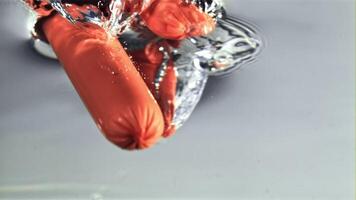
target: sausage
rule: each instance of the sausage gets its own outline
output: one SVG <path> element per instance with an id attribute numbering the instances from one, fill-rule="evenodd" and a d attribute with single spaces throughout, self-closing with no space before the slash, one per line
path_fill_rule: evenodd
<path id="1" fill-rule="evenodd" d="M 160 41 L 158 42 L 154 41 L 147 44 L 144 49 L 130 52 L 129 53 L 132 57 L 134 61 L 135 65 L 143 78 L 147 86 L 155 97 L 162 111 L 165 123 L 165 128 L 164 132 L 162 136 L 167 137 L 171 136 L 175 131 L 175 127 L 172 121 L 174 116 L 175 108 L 175 97 L 176 93 L 177 77 L 173 62 L 172 57 L 169 51 L 171 47 L 167 41 Z M 167 53 L 169 53 L 169 57 L 167 63 L 167 67 L 161 81 L 159 85 L 158 92 L 155 84 L 155 80 L 158 73 L 161 67 L 164 62 L 163 53 L 159 49 L 160 47 L 164 48 Z"/>
<path id="2" fill-rule="evenodd" d="M 141 52 L 133 52 L 133 57 L 137 64 L 136 68 L 117 39 L 107 34 L 104 29 L 94 24 L 84 23 L 78 23 L 74 25 L 52 10 L 46 1 L 24 0 L 42 17 L 36 25 L 40 27 L 38 32 L 43 34 L 43 39 L 49 42 L 82 100 L 99 128 L 107 139 L 119 147 L 130 150 L 147 148 L 153 145 L 161 137 L 168 137 L 176 131 L 173 122 L 174 108 L 177 79 L 173 60 L 169 58 L 168 65 L 157 93 L 154 82 L 157 72 L 163 60 L 162 52 L 158 50 L 160 46 L 169 47 L 173 40 L 156 43 L 151 43 Z M 142 0 L 126 0 L 125 10 L 129 13 L 135 12 L 139 13 L 149 29 L 161 37 L 170 39 L 179 40 L 187 37 L 204 35 L 213 30 L 215 23 L 210 16 L 202 12 L 194 5 L 185 3 L 181 0 L 154 0 L 146 1 L 144 5 Z M 79 5 L 68 9 L 82 8 Z M 166 18 L 160 17 L 165 13 Z M 142 78 L 137 70 L 141 72 Z"/>
<path id="3" fill-rule="evenodd" d="M 157 35 L 163 38 L 168 39 L 177 40 L 181 40 L 188 37 L 200 36 L 205 35 L 213 31 L 215 27 L 215 23 L 214 19 L 207 14 L 203 12 L 195 5 L 190 3 L 186 3 L 186 0 L 157 0 L 152 2 L 150 6 L 141 13 L 140 15 L 143 20 L 148 28 Z"/>
<path id="4" fill-rule="evenodd" d="M 117 39 L 110 36 L 100 27 L 96 25 L 87 23 L 74 25 L 69 22 L 58 14 L 45 20 L 42 27 L 45 35 L 74 86 L 90 113 L 99 128 L 108 140 L 121 148 L 130 150 L 147 148 L 153 145 L 162 135 L 164 128 L 164 120 L 160 109 L 156 101 L 125 51 Z"/>

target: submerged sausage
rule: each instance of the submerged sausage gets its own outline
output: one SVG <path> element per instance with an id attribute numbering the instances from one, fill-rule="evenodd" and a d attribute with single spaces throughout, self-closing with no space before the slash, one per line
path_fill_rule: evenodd
<path id="1" fill-rule="evenodd" d="M 41 27 L 36 31 L 43 34 L 43 39 L 49 42 L 85 105 L 99 128 L 108 140 L 124 149 L 142 149 L 152 146 L 161 137 L 168 137 L 176 131 L 172 122 L 173 118 L 177 79 L 172 58 L 167 62 L 168 66 L 162 78 L 158 92 L 154 84 L 157 73 L 163 61 L 163 56 L 159 48 L 172 46 L 173 40 L 180 40 L 188 37 L 205 35 L 214 29 L 215 23 L 210 16 L 202 12 L 195 5 L 186 3 L 182 0 L 126 0 L 125 11 L 129 13 L 137 12 L 151 31 L 163 38 L 173 39 L 158 43 L 153 41 L 141 51 L 131 52 L 137 68 L 141 72 L 142 78 L 117 39 L 107 34 L 104 29 L 94 24 L 86 23 L 80 23 L 72 24 L 53 10 L 47 1 L 25 0 L 42 18 L 35 26 Z M 105 11 L 106 6 L 97 8 L 92 5 L 91 9 L 98 9 Z M 76 9 L 81 7 L 74 6 L 67 9 Z"/>
<path id="2" fill-rule="evenodd" d="M 162 136 L 167 137 L 171 136 L 175 131 L 175 127 L 172 121 L 174 116 L 175 106 L 175 100 L 177 80 L 176 72 L 174 68 L 174 63 L 169 52 L 170 46 L 168 42 L 164 41 L 156 42 L 155 41 L 146 45 L 144 49 L 130 52 L 130 54 L 135 62 L 135 65 L 140 73 L 151 92 L 155 97 L 162 111 L 165 123 L 165 128 L 164 132 Z M 163 64 L 168 64 L 161 81 L 159 85 L 158 91 L 155 85 L 155 80 L 157 75 L 159 71 Z M 165 63 L 163 53 L 158 49 L 163 48 L 169 53 L 167 63 Z"/>
<path id="3" fill-rule="evenodd" d="M 168 39 L 177 40 L 181 40 L 188 37 L 200 36 L 205 35 L 213 31 L 215 27 L 215 23 L 214 19 L 207 14 L 203 12 L 195 5 L 190 3 L 186 3 L 186 0 L 155 0 L 149 7 L 143 11 L 140 15 L 143 20 L 148 28 L 157 35 L 163 38 Z"/>
<path id="4" fill-rule="evenodd" d="M 120 147 L 126 149 L 141 149 L 149 147 L 155 143 L 162 135 L 164 127 L 164 122 L 161 110 L 138 72 L 118 40 L 110 36 L 101 28 L 93 24 L 79 24 L 73 25 L 58 14 L 46 20 L 43 24 L 43 31 L 73 84 L 98 126 L 106 137 L 109 140 Z"/>

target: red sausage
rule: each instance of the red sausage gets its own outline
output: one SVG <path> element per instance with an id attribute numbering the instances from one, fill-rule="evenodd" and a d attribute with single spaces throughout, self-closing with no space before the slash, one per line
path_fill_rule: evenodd
<path id="1" fill-rule="evenodd" d="M 58 14 L 44 21 L 43 30 L 47 38 L 84 103 L 94 119 L 96 123 L 108 140 L 122 148 L 127 149 L 142 149 L 152 146 L 162 135 L 164 127 L 164 122 L 161 110 L 138 72 L 118 40 L 110 36 L 101 28 L 93 24 L 73 25 Z"/>
<path id="2" fill-rule="evenodd" d="M 142 19 L 150 30 L 161 37 L 167 39 L 180 40 L 189 37 L 205 35 L 213 31 L 215 27 L 215 23 L 214 19 L 207 14 L 199 10 L 199 8 L 194 5 L 189 3 L 185 3 L 185 0 L 156 0 L 146 9 L 140 14 Z"/>
<path id="3" fill-rule="evenodd" d="M 45 1 L 29 0 L 24 0 L 25 3 L 36 12 L 39 17 L 47 16 L 53 11 L 52 7 L 51 7 L 49 2 Z"/>
<path id="4" fill-rule="evenodd" d="M 152 94 L 155 94 L 155 97 L 162 111 L 165 123 L 165 129 L 162 137 L 167 137 L 172 135 L 175 131 L 175 127 L 172 121 L 174 116 L 175 106 L 175 100 L 177 80 L 176 73 L 174 68 L 174 64 L 171 58 L 169 60 L 167 64 L 168 65 L 163 78 L 160 84 L 159 90 L 157 91 L 154 83 L 157 73 L 160 68 L 163 61 L 163 53 L 158 48 L 163 47 L 169 51 L 170 47 L 168 43 L 164 41 L 161 42 L 151 42 L 142 50 L 130 52 L 137 68 L 146 83 Z"/>

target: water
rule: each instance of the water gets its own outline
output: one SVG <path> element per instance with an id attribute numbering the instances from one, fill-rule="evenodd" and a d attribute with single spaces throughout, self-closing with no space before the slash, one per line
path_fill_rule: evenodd
<path id="1" fill-rule="evenodd" d="M 58 11 L 61 15 L 73 23 L 82 22 L 88 22 L 96 24 L 101 26 L 109 33 L 114 36 L 118 36 L 129 26 L 132 21 L 143 9 L 143 8 L 147 7 L 150 1 L 146 0 L 141 0 L 131 1 L 131 4 L 128 4 L 128 2 L 123 0 L 108 0 L 86 1 L 91 4 L 86 4 L 89 6 L 82 7 L 84 6 L 79 7 L 74 4 L 70 3 L 69 4 L 70 0 L 48 0 L 53 8 Z M 127 11 L 127 7 L 133 8 L 131 13 Z M 135 5 L 141 5 L 138 7 Z"/>
<path id="2" fill-rule="evenodd" d="M 262 40 L 260 36 L 252 26 L 228 16 L 224 10 L 222 1 L 218 0 L 186 0 L 185 3 L 195 4 L 201 11 L 206 13 L 213 17 L 216 22 L 216 27 L 213 32 L 205 36 L 190 38 L 180 41 L 179 47 L 174 48 L 170 58 L 163 46 L 160 50 L 164 54 L 164 58 L 159 69 L 156 73 L 154 84 L 157 94 L 158 92 L 167 67 L 167 60 L 173 59 L 177 74 L 176 99 L 175 112 L 173 122 L 178 129 L 189 117 L 200 100 L 209 76 L 215 76 L 228 74 L 255 59 L 260 51 L 262 46 Z M 153 41 L 163 40 L 151 32 L 139 20 L 138 14 L 149 5 L 150 1 L 146 0 L 138 0 L 134 1 L 134 7 L 129 14 L 125 8 L 128 6 L 126 1 L 118 0 L 101 0 L 94 4 L 78 7 L 67 2 L 71 0 L 50 0 L 52 7 L 72 23 L 94 23 L 102 27 L 109 33 L 114 36 L 119 36 L 120 41 L 128 51 L 142 49 L 147 44 Z M 54 54 L 48 53 L 50 47 L 46 48 L 37 41 L 34 44 L 36 49 L 42 54 L 47 56 Z M 131 25 L 133 20 L 137 20 L 133 31 Z"/>

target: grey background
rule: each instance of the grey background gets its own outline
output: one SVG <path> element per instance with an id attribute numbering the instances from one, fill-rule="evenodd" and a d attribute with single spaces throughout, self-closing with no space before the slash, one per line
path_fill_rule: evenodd
<path id="1" fill-rule="evenodd" d="M 355 6 L 353 0 L 288 0 L 227 0 L 227 8 L 230 14 L 255 24 L 263 34 L 267 44 L 257 61 L 228 77 L 211 79 L 200 103 L 188 122 L 173 137 L 149 150 L 141 152 L 129 152 L 123 151 L 110 144 L 102 137 L 58 63 L 38 55 L 28 46 L 28 33 L 26 27 L 26 10 L 13 0 L 0 0 L 0 175 L 0 198 L 62 197 L 102 199 L 115 198 L 153 198 L 157 197 L 174 198 L 293 199 L 353 199 L 355 174 L 355 125 L 355 47 Z"/>

